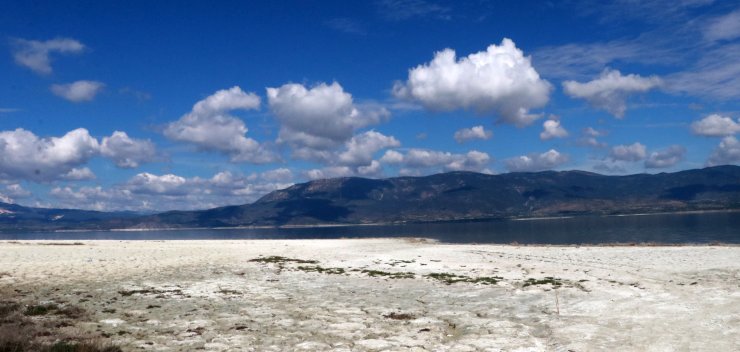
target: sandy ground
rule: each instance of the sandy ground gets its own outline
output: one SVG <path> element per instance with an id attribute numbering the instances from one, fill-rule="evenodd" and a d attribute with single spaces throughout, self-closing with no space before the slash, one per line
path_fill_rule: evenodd
<path id="1" fill-rule="evenodd" d="M 65 330 L 102 334 L 125 350 L 180 351 L 386 351 L 740 351 L 740 246 L 636 247 L 565 247 L 477 245 L 448 245 L 413 239 L 371 239 L 367 240 L 124 241 L 54 241 L 0 242 L 0 293 L 7 299 L 81 307 L 91 313 Z M 427 274 L 455 274 L 440 279 L 464 280 L 449 284 Z"/>

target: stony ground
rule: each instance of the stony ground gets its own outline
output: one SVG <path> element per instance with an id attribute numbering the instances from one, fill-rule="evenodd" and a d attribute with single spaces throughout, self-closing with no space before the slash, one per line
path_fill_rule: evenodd
<path id="1" fill-rule="evenodd" d="M 478 245 L 445 245 L 424 240 L 402 239 L 374 239 L 370 240 L 242 241 L 166 241 L 0 242 L 0 293 L 3 301 L 16 301 L 27 305 L 52 304 L 60 309 L 74 307 L 88 312 L 60 328 L 69 334 L 98 335 L 127 351 L 143 350 L 162 351 L 385 351 L 727 351 L 740 350 L 740 247 L 553 247 Z M 58 319 L 53 311 L 32 319 Z"/>

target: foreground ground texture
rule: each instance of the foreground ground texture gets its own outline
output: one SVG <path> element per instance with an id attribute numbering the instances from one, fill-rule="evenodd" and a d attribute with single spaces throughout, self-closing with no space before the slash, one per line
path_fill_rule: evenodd
<path id="1" fill-rule="evenodd" d="M 740 246 L 634 247 L 566 247 L 474 245 L 448 245 L 417 239 L 373 239 L 363 240 L 127 241 L 49 241 L 0 242 L 0 299 L 6 308 L 15 303 L 24 318 L 56 331 L 52 334 L 36 333 L 38 339 L 74 339 L 81 336 L 111 343 L 126 351 L 253 351 L 597 351 L 740 351 Z"/>

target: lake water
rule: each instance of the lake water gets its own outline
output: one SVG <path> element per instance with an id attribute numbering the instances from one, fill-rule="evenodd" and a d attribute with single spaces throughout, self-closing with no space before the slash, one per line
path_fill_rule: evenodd
<path id="1" fill-rule="evenodd" d="M 531 220 L 502 220 L 479 222 L 463 222 L 373 226 L 353 226 L 306 228 L 228 229 L 162 230 L 128 232 L 116 231 L 0 233 L 0 239 L 15 240 L 43 239 L 48 240 L 81 240 L 102 239 L 125 240 L 161 240 L 236 239 L 304 239 L 394 237 L 426 237 L 450 243 L 510 243 L 515 242 L 523 244 L 590 244 L 619 242 L 698 243 L 722 242 L 727 243 L 740 243 L 740 212 L 719 212 L 699 214 L 669 214 L 626 216 L 600 216 Z"/>

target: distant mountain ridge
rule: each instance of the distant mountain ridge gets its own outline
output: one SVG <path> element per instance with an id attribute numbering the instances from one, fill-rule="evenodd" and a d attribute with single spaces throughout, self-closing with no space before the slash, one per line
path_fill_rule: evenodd
<path id="1" fill-rule="evenodd" d="M 225 207 L 193 212 L 167 212 L 150 217 L 144 224 L 153 227 L 166 224 L 175 224 L 198 227 L 265 226 L 418 222 L 577 215 L 649 213 L 679 211 L 731 209 L 740 209 L 740 166 L 719 166 L 710 168 L 652 175 L 607 176 L 581 171 L 549 171 L 533 173 L 512 173 L 492 175 L 469 172 L 452 172 L 421 177 L 399 177 L 384 179 L 370 179 L 351 177 L 318 180 L 294 185 L 285 189 L 271 192 L 252 204 Z"/>
<path id="2" fill-rule="evenodd" d="M 68 210 L 61 219 L 51 220 L 56 209 L 25 222 L 28 229 L 131 228 L 225 227 L 390 223 L 477 220 L 528 217 L 627 214 L 705 210 L 740 209 L 740 166 L 719 166 L 671 173 L 608 176 L 582 171 L 548 171 L 532 173 L 511 173 L 492 175 L 469 172 L 452 172 L 420 177 L 397 177 L 385 179 L 370 179 L 351 177 L 318 180 L 294 185 L 285 189 L 271 192 L 252 204 L 223 207 L 199 211 L 172 211 L 148 216 Z M 22 228 L 24 223 L 18 215 L 14 224 L 8 223 L 9 215 L 0 213 L 0 228 Z M 16 209 L 0 203 L 0 209 Z"/>

